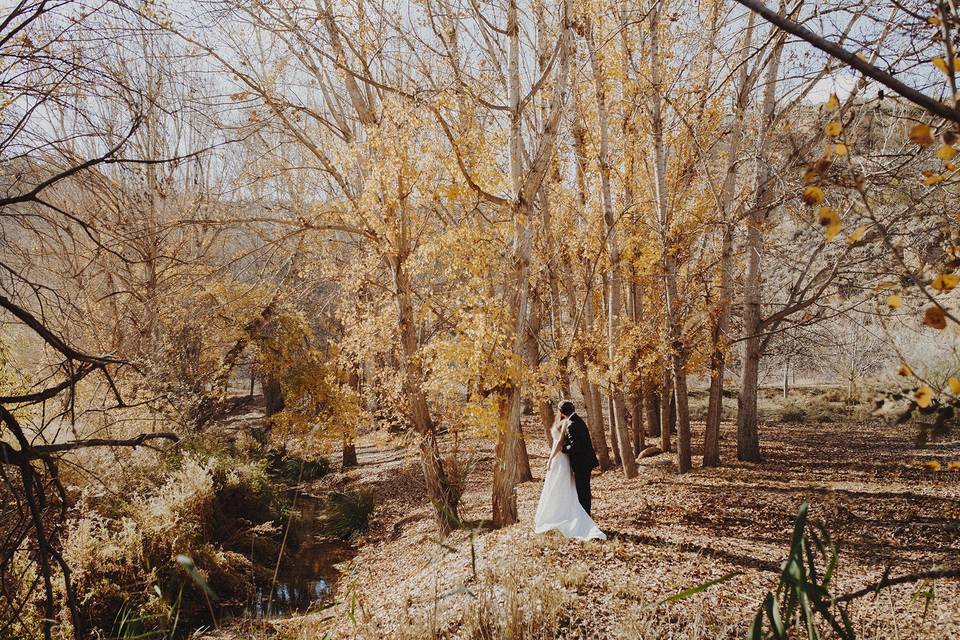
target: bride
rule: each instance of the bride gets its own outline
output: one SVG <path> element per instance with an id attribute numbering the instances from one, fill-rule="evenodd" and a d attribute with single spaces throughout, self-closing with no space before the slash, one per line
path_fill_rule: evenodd
<path id="1" fill-rule="evenodd" d="M 585 540 L 592 539 L 606 539 L 606 535 L 600 530 L 580 503 L 568 455 L 561 450 L 565 437 L 569 419 L 560 414 L 551 429 L 553 444 L 547 466 L 547 471 L 542 491 L 534 518 L 534 529 L 536 533 L 543 533 L 553 529 L 560 531 L 565 537 Z"/>

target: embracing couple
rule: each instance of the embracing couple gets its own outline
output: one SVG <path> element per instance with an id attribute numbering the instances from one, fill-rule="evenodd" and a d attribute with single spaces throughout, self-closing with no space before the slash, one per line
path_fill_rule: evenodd
<path id="1" fill-rule="evenodd" d="M 543 487 L 534 519 L 535 532 L 540 533 L 555 529 L 568 538 L 587 539 L 606 539 L 606 535 L 599 529 L 590 516 L 591 504 L 591 490 L 590 483 L 592 470 L 599 465 L 586 424 L 576 412 L 572 401 L 566 400 L 560 403 L 558 416 L 551 430 L 552 446 Z"/>

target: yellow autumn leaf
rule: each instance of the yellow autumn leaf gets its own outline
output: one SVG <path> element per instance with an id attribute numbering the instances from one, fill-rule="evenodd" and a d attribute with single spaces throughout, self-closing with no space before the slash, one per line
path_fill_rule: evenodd
<path id="1" fill-rule="evenodd" d="M 912 369 L 906 364 L 901 364 L 897 372 L 899 376 L 904 377 L 909 377 L 913 375 Z"/>
<path id="2" fill-rule="evenodd" d="M 835 119 L 826 125 L 825 130 L 826 135 L 833 137 L 839 136 L 842 132 L 842 126 L 840 122 Z"/>
<path id="3" fill-rule="evenodd" d="M 935 16 L 932 16 L 927 19 L 928 23 L 933 26 L 938 27 L 942 25 L 942 21 L 939 17 Z"/>
<path id="4" fill-rule="evenodd" d="M 839 100 L 836 94 L 832 93 L 829 98 L 824 105 L 824 109 L 831 111 L 838 109 L 840 105 Z"/>
<path id="5" fill-rule="evenodd" d="M 848 236 L 847 240 L 848 244 L 853 244 L 862 239 L 866 232 L 866 226 L 859 226 Z"/>
<path id="6" fill-rule="evenodd" d="M 933 394 L 931 390 L 928 386 L 925 385 L 920 387 L 915 391 L 914 396 L 917 405 L 921 408 L 926 408 L 930 406 L 933 398 Z"/>
<path id="7" fill-rule="evenodd" d="M 942 464 L 938 461 L 934 460 L 930 460 L 925 463 L 925 466 L 932 471 L 940 471 Z"/>
<path id="8" fill-rule="evenodd" d="M 821 204 L 826 199 L 822 190 L 816 186 L 809 186 L 804 189 L 802 198 L 805 203 L 809 205 L 814 205 Z"/>
<path id="9" fill-rule="evenodd" d="M 925 123 L 920 123 L 911 128 L 908 135 L 910 141 L 921 146 L 927 146 L 933 143 L 933 133 L 931 127 Z"/>
<path id="10" fill-rule="evenodd" d="M 839 212 L 834 208 L 829 206 L 821 206 L 818 211 L 817 218 L 818 222 L 821 226 L 828 227 L 832 225 L 838 225 L 840 222 Z"/>
<path id="11" fill-rule="evenodd" d="M 928 186 L 934 186 L 943 182 L 947 178 L 943 175 L 935 172 L 924 171 L 924 176 L 921 181 Z"/>
<path id="12" fill-rule="evenodd" d="M 958 152 L 954 147 L 947 145 L 943 145 L 938 148 L 936 153 L 937 157 L 944 161 L 948 161 L 952 160 L 956 156 Z"/>
<path id="13" fill-rule="evenodd" d="M 952 393 L 956 395 L 960 395 L 960 379 L 951 376 L 948 380 L 948 384 L 950 388 Z"/>
<path id="14" fill-rule="evenodd" d="M 952 274 L 941 274 L 932 281 L 931 285 L 935 290 L 942 291 L 952 291 L 960 282 L 960 276 Z"/>
<path id="15" fill-rule="evenodd" d="M 948 463 L 948 469 L 951 471 L 960 471 L 960 461 L 952 461 Z"/>
<path id="16" fill-rule="evenodd" d="M 828 225 L 825 229 L 825 235 L 827 242 L 831 242 L 841 230 L 841 222 L 836 222 L 838 223 Z"/>
<path id="17" fill-rule="evenodd" d="M 949 75 L 949 66 L 946 60 L 942 56 L 934 57 L 931 62 L 935 67 L 945 74 Z M 954 72 L 960 72 L 960 58 L 955 57 L 953 61 L 953 68 Z"/>
<path id="18" fill-rule="evenodd" d="M 837 156 L 846 156 L 848 152 L 848 148 L 846 144 L 840 143 L 833 145 L 833 153 Z"/>
<path id="19" fill-rule="evenodd" d="M 895 310 L 899 308 L 902 304 L 902 300 L 900 295 L 895 294 L 891 294 L 887 299 L 887 305 L 891 310 Z"/>

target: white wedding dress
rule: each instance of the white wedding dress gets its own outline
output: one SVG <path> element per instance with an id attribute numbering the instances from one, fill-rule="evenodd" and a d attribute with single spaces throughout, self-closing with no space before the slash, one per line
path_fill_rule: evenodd
<path id="1" fill-rule="evenodd" d="M 534 519 L 534 529 L 536 533 L 543 533 L 555 529 L 568 538 L 574 538 L 583 540 L 596 539 L 605 540 L 606 536 L 598 527 L 579 502 L 574 479 L 568 456 L 560 450 L 556 455 L 546 475 Z M 559 438 L 564 436 L 562 423 L 554 426 L 552 432 L 554 446 Z"/>

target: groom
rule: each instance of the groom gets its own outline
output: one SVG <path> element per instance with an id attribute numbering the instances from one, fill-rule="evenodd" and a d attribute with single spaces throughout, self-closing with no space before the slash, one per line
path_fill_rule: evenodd
<path id="1" fill-rule="evenodd" d="M 574 405 L 570 400 L 564 400 L 559 407 L 559 411 L 568 421 L 565 440 L 561 450 L 568 455 L 573 473 L 579 502 L 589 516 L 591 512 L 591 471 L 599 465 L 586 424 L 580 416 L 576 414 Z"/>

